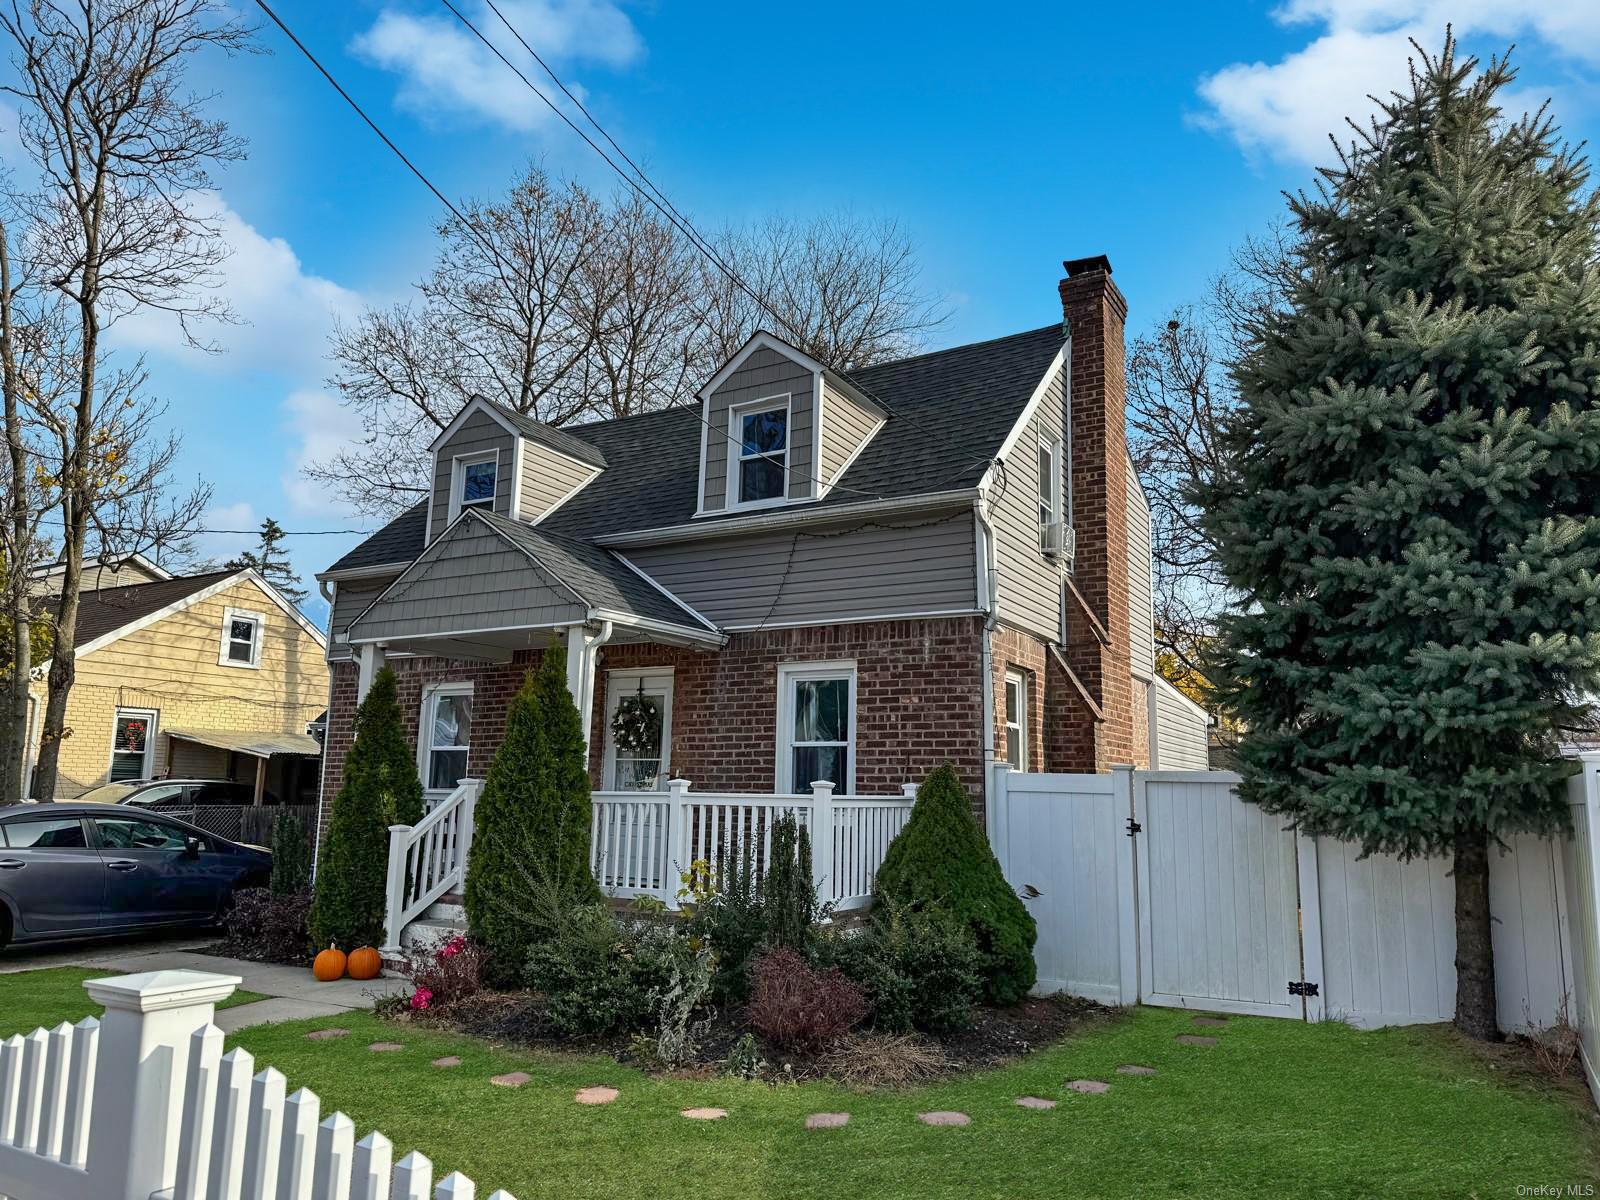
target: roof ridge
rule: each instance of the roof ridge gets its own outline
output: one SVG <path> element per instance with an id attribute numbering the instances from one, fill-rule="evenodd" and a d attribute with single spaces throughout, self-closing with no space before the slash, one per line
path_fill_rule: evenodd
<path id="1" fill-rule="evenodd" d="M 139 588 L 168 587 L 182 583 L 216 578 L 241 573 L 249 568 L 220 568 L 214 571 L 200 572 L 190 575 L 175 575 L 165 579 L 113 584 L 105 587 L 79 590 L 81 596 L 92 596 L 100 593 L 126 591 Z"/>
<path id="2" fill-rule="evenodd" d="M 927 351 L 903 358 L 876 363 L 841 373 L 850 378 L 859 373 L 895 367 L 933 357 L 990 346 L 1002 342 L 1035 335 L 1060 328 L 1060 322 L 1053 324 L 935 350 Z"/>

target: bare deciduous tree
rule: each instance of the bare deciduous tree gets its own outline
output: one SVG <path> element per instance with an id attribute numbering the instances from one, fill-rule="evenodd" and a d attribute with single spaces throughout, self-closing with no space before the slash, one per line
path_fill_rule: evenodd
<path id="1" fill-rule="evenodd" d="M 68 695 L 75 679 L 75 635 L 83 556 L 94 535 L 108 548 L 127 542 L 139 522 L 181 519 L 199 497 L 165 501 L 175 443 L 146 437 L 152 414 L 144 402 L 142 366 L 118 369 L 107 364 L 101 337 L 118 318 L 139 310 L 159 309 L 174 315 L 190 338 L 194 320 L 226 315 L 220 301 L 206 292 L 225 253 L 216 222 L 194 198 L 209 185 L 209 167 L 242 156 L 242 142 L 205 112 L 207 98 L 184 91 L 187 60 L 205 50 L 237 51 L 248 46 L 249 33 L 217 0 L 74 0 L 12 0 L 0 9 L 0 32 L 11 42 L 14 79 L 3 88 L 20 103 L 19 135 L 40 181 L 30 204 L 30 256 L 42 285 L 54 290 L 72 314 L 70 338 L 58 351 L 72 362 L 73 389 L 61 404 L 35 406 L 45 444 L 54 449 L 53 484 L 59 495 L 64 580 L 53 615 L 56 628 L 36 779 L 37 795 L 53 796 Z"/>
<path id="2" fill-rule="evenodd" d="M 370 310 L 332 336 L 333 386 L 363 427 L 359 445 L 308 467 L 307 474 L 361 513 L 388 517 L 427 494 L 427 445 L 475 393 L 552 424 L 625 416 L 688 401 L 700 384 L 758 328 L 767 328 L 831 365 L 851 368 L 909 353 L 946 315 L 921 289 L 915 254 L 908 238 L 893 223 L 861 224 L 833 215 L 801 226 L 781 219 L 724 234 L 714 254 L 734 268 L 766 305 L 757 302 L 648 201 L 625 189 L 604 201 L 530 163 L 501 201 L 462 205 L 463 219 L 441 223 L 436 261 L 412 303 Z"/>

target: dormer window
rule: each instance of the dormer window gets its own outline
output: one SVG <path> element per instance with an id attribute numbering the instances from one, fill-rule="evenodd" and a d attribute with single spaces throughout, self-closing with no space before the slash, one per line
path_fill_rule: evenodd
<path id="1" fill-rule="evenodd" d="M 730 424 L 735 432 L 730 447 L 730 474 L 737 505 L 752 505 L 782 501 L 787 496 L 789 412 L 789 395 L 754 401 L 730 410 Z"/>
<path id="2" fill-rule="evenodd" d="M 493 508 L 497 488 L 498 454 L 495 450 L 483 453 L 455 458 L 452 483 L 451 519 L 467 508 L 478 507 Z"/>

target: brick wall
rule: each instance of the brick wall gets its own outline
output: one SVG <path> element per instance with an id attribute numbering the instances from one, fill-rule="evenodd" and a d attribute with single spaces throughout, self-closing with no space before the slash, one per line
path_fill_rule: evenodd
<path id="1" fill-rule="evenodd" d="M 857 665 L 856 792 L 891 795 L 947 760 L 955 764 L 982 820 L 984 741 L 981 669 L 981 618 L 975 616 L 775 630 L 735 634 L 721 651 L 712 653 L 648 644 L 603 647 L 591 720 L 591 776 L 597 787 L 601 781 L 606 669 L 658 666 L 673 668 L 672 769 L 698 790 L 771 793 L 775 779 L 777 668 L 784 663 L 851 659 Z M 475 688 L 468 772 L 482 776 L 502 738 L 508 702 L 541 652 L 525 650 L 506 665 L 478 665 L 433 658 L 393 658 L 407 738 L 415 744 L 423 688 L 431 682 L 471 680 Z M 324 762 L 323 797 L 336 796 L 353 733 L 357 669 L 354 663 L 335 663 Z"/>

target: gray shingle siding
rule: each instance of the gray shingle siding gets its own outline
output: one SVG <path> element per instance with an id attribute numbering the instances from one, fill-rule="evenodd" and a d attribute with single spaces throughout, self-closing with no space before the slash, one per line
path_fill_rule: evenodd
<path id="1" fill-rule="evenodd" d="M 526 555 L 485 524 L 468 519 L 434 542 L 412 570 L 411 577 L 402 577 L 362 620 L 355 636 L 365 639 L 402 639 L 406 637 L 563 623 L 584 619 L 586 608 L 567 587 L 534 565 Z"/>
<path id="2" fill-rule="evenodd" d="M 538 521 L 575 489 L 594 477 L 597 468 L 587 463 L 577 461 L 544 445 L 525 439 L 522 446 L 522 471 L 519 496 L 521 520 Z"/>
<path id="3" fill-rule="evenodd" d="M 730 460 L 739 431 L 729 429 L 729 409 L 734 406 L 788 394 L 790 407 L 788 463 L 790 499 L 811 496 L 813 468 L 813 407 L 814 375 L 808 368 L 768 347 L 755 350 L 711 395 L 708 402 L 703 507 L 710 512 L 727 508 L 729 487 L 733 484 Z"/>
<path id="4" fill-rule="evenodd" d="M 1042 439 L 1065 441 L 1065 372 L 1057 369 L 1027 426 L 1004 461 L 1003 491 L 998 484 L 992 491 L 990 518 L 996 541 L 996 566 L 999 579 L 999 616 L 1009 623 L 1049 640 L 1059 640 L 1063 566 L 1044 556 L 1040 549 L 1038 448 Z"/>
<path id="5" fill-rule="evenodd" d="M 974 526 L 970 507 L 937 516 L 832 532 L 771 533 L 628 551 L 625 557 L 709 620 L 729 628 L 813 622 L 846 621 L 917 612 L 973 611 L 976 607 Z"/>
<path id="6" fill-rule="evenodd" d="M 437 537 L 449 523 L 451 497 L 450 493 L 453 458 L 493 450 L 498 453 L 494 512 L 509 516 L 513 483 L 514 438 L 505 428 L 485 412 L 479 411 L 472 414 L 447 442 L 439 447 L 435 460 L 431 537 Z"/>
<path id="7" fill-rule="evenodd" d="M 340 581 L 335 584 L 335 595 L 330 614 L 328 656 L 330 662 L 348 660 L 353 657 L 350 647 L 341 639 L 351 622 L 358 616 L 393 582 L 394 576 L 384 578 Z"/>
<path id="8" fill-rule="evenodd" d="M 818 473 L 824 484 L 830 485 L 837 481 L 844 466 L 878 428 L 882 420 L 881 415 L 841 389 L 824 380 L 823 425 L 821 440 L 821 469 Z"/>

